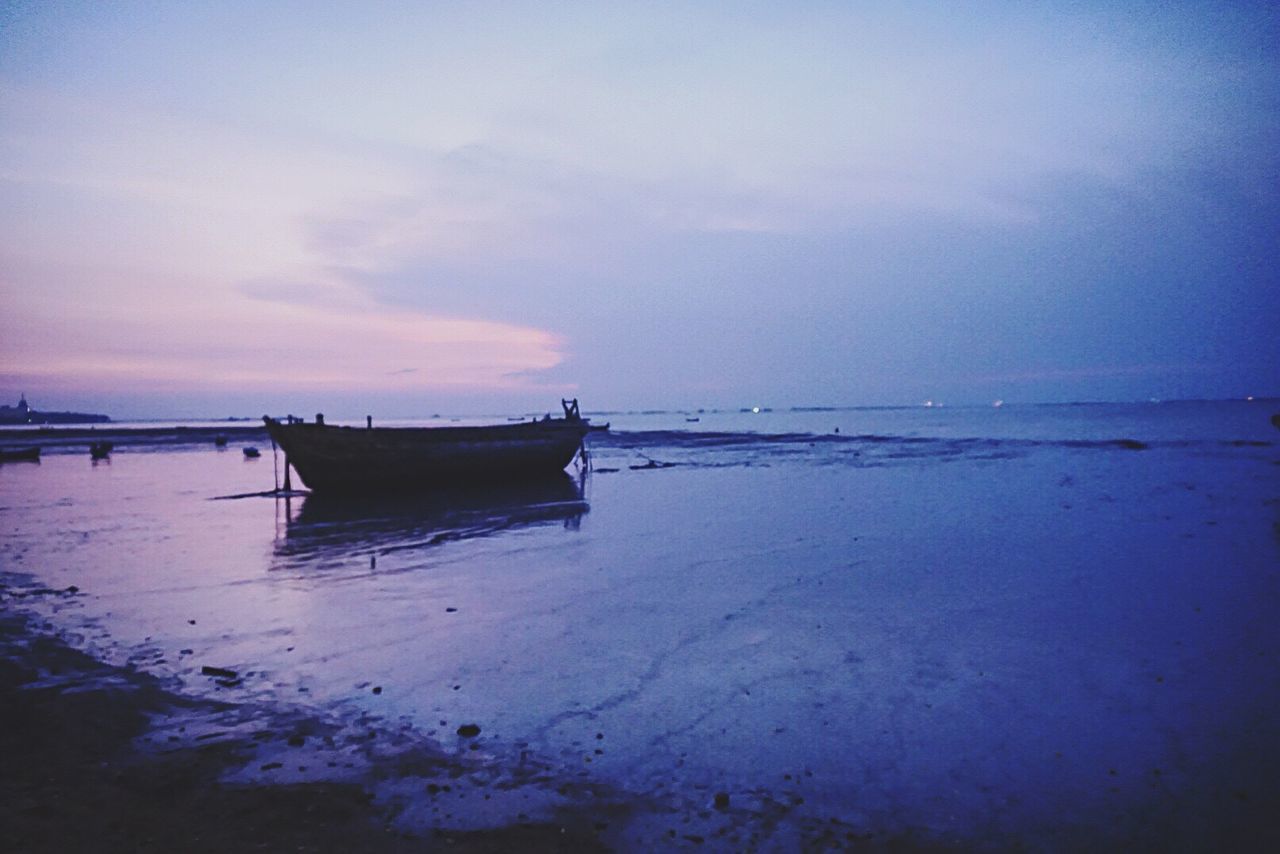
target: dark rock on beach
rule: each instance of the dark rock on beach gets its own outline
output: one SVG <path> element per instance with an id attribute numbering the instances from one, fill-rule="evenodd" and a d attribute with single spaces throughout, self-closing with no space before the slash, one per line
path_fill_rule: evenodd
<path id="1" fill-rule="evenodd" d="M 219 667 L 204 665 L 201 669 L 202 675 L 217 677 L 221 679 L 232 680 L 238 679 L 238 675 L 235 671 Z"/>

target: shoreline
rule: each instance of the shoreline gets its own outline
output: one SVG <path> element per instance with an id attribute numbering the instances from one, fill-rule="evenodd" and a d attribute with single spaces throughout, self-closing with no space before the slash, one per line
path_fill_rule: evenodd
<path id="1" fill-rule="evenodd" d="M 88 442 L 109 441 L 118 446 L 145 445 L 213 444 L 216 437 L 225 436 L 229 443 L 250 440 L 265 441 L 269 438 L 263 425 L 236 424 L 216 427 L 202 426 L 128 427 L 113 428 L 109 425 L 94 427 L 52 427 L 0 431 L 0 448 L 28 447 L 55 448 L 84 445 Z"/>
<path id="2" fill-rule="evenodd" d="M 73 591 L 4 589 L 0 595 L 0 755 L 0 825 L 8 845 L 27 852 L 96 851 L 224 851 L 258 849 L 326 852 L 451 850 L 462 851 L 607 851 L 590 816 L 568 812 L 562 820 L 512 822 L 483 830 L 408 827 L 400 820 L 407 804 L 377 794 L 374 784 L 391 780 L 409 785 L 435 776 L 465 781 L 476 769 L 463 758 L 446 754 L 417 738 L 384 730 L 369 720 L 359 730 L 303 713 L 196 698 L 177 693 L 156 677 L 131 667 L 109 665 L 69 646 L 47 622 L 13 603 L 22 598 L 75 595 Z M 450 787 L 421 781 L 430 797 L 448 798 Z M 261 779 L 278 772 L 281 781 Z"/>
<path id="3" fill-rule="evenodd" d="M 803 799 L 739 805 L 723 794 L 694 805 L 669 791 L 659 796 L 630 794 L 527 755 L 515 763 L 487 753 L 481 737 L 452 751 L 408 728 L 374 716 L 336 717 L 319 709 L 237 700 L 232 678 L 226 701 L 183 693 L 176 683 L 129 664 L 110 664 L 72 646 L 38 605 L 73 600 L 80 590 L 36 587 L 12 577 L 0 580 L 0 756 L 0 832 L 13 849 L 39 854 L 70 851 L 219 852 L 247 850 L 337 852 L 599 852 L 668 848 L 722 850 L 780 848 L 918 851 L 963 847 L 965 840 L 914 829 L 885 832 L 830 819 L 817 822 L 790 814 Z M 210 673 L 212 681 L 234 674 Z"/>

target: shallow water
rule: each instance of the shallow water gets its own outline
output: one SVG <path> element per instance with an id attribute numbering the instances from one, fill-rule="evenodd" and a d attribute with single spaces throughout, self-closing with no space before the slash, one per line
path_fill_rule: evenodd
<path id="1" fill-rule="evenodd" d="M 108 464 L 69 454 L 0 469 L 0 561 L 40 586 L 80 589 L 48 612 L 55 625 L 103 657 L 178 676 L 192 692 L 382 717 L 455 749 L 459 723 L 477 722 L 485 755 L 501 765 L 532 756 L 556 769 L 551 779 L 587 779 L 658 807 L 618 831 L 621 844 L 652 845 L 678 815 L 700 834 L 724 827 L 785 847 L 834 822 L 854 832 L 1052 848 L 1080 842 L 1175 838 L 1190 845 L 1217 840 L 1228 822 L 1240 829 L 1273 794 L 1278 747 L 1280 558 L 1280 451 L 1264 407 L 1240 403 L 1149 406 L 908 412 L 730 413 L 693 423 L 680 414 L 638 415 L 628 431 L 592 435 L 592 474 L 533 487 L 371 503 L 208 499 L 270 488 L 273 462 L 205 448 L 117 451 Z M 199 674 L 202 665 L 230 667 L 246 677 L 231 690 Z M 718 792 L 730 796 L 729 810 L 709 809 Z"/>

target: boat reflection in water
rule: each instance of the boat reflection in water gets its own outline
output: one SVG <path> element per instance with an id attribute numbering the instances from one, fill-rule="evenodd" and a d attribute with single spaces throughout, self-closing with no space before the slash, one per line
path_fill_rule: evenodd
<path id="1" fill-rule="evenodd" d="M 314 493 L 306 497 L 295 514 L 290 515 L 275 549 L 276 557 L 302 561 L 341 559 L 356 554 L 376 555 L 421 548 L 523 528 L 558 523 L 567 528 L 576 528 L 589 508 L 584 496 L 585 483 L 561 472 L 551 476 L 503 484 L 480 484 L 437 490 L 422 494 L 350 495 Z"/>

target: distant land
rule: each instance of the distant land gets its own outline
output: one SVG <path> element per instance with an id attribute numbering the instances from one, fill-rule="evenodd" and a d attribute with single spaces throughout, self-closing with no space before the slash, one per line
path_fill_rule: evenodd
<path id="1" fill-rule="evenodd" d="M 69 412 L 43 412 L 31 408 L 23 395 L 16 406 L 0 406 L 0 425 L 13 425 L 28 424 L 33 425 L 56 424 L 105 423 L 111 420 L 108 416 L 100 414 Z"/>

